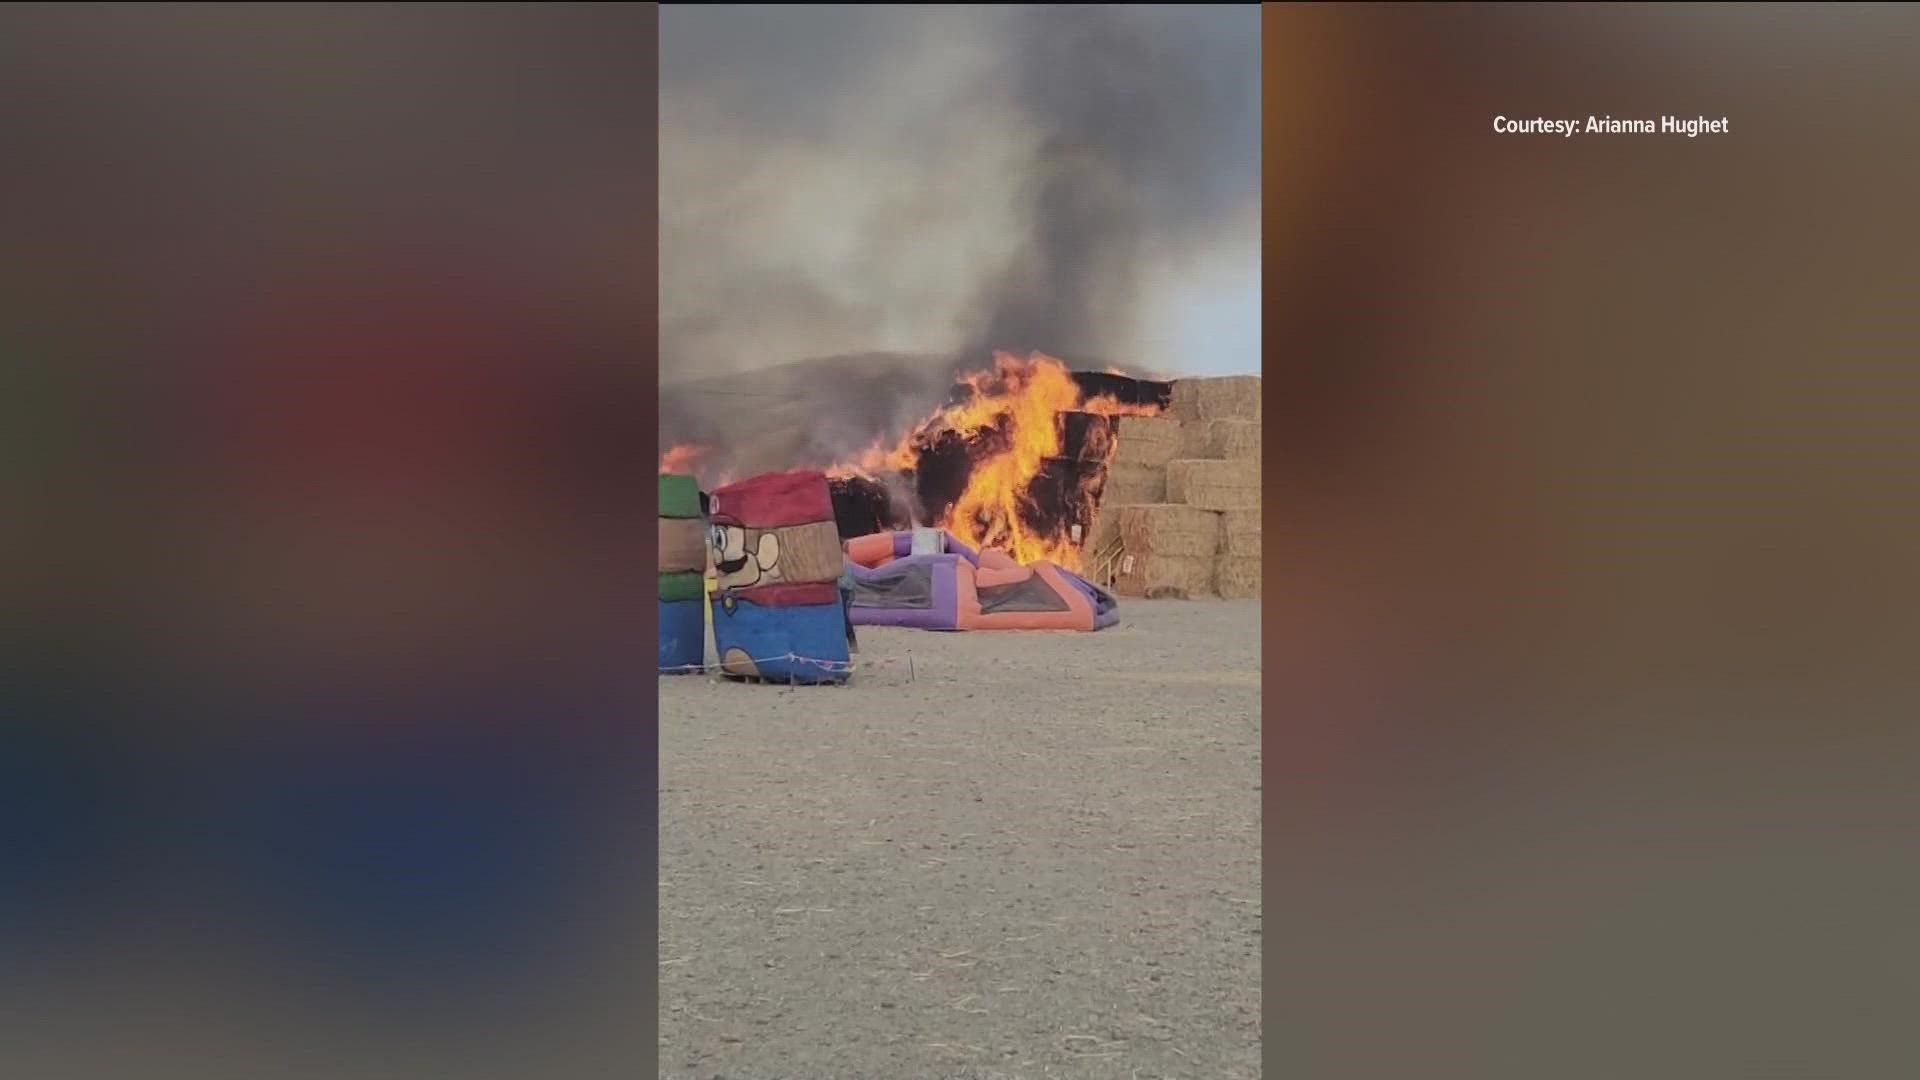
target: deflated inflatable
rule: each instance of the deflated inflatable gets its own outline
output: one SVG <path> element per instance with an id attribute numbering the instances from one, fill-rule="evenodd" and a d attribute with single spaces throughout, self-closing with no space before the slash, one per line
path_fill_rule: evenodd
<path id="1" fill-rule="evenodd" d="M 938 630 L 1101 630 L 1118 622 L 1117 601 L 1111 593 L 1052 563 L 1038 562 L 1023 566 L 999 551 L 977 552 L 944 531 L 921 529 L 868 535 L 848 542 L 847 555 L 853 586 L 851 620 L 857 625 L 886 625 Z"/>

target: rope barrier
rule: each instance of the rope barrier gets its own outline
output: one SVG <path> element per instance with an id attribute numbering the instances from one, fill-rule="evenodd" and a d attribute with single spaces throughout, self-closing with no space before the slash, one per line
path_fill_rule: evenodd
<path id="1" fill-rule="evenodd" d="M 882 668 L 906 665 L 912 671 L 912 657 L 891 657 L 860 662 L 828 660 L 789 654 L 752 658 L 748 661 L 756 665 L 777 661 L 814 667 L 824 671 L 850 674 L 857 668 Z M 661 675 L 675 674 L 684 675 L 701 674 L 728 675 L 724 665 L 700 663 L 657 668 Z M 777 684 L 782 680 L 776 677 L 762 677 Z"/>

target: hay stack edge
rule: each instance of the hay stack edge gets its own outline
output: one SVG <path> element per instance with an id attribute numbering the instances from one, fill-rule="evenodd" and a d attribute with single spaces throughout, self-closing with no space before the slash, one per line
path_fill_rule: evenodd
<path id="1" fill-rule="evenodd" d="M 1146 598 L 1197 598 L 1252 599 L 1261 597 L 1261 379 L 1257 376 L 1181 379 L 1172 383 L 1168 408 L 1161 416 L 1117 418 L 1115 454 L 1106 475 L 1088 549 L 1088 572 L 1119 595 Z"/>

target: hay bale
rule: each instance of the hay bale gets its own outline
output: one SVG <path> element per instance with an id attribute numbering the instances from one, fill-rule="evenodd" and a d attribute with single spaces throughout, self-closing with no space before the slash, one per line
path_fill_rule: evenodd
<path id="1" fill-rule="evenodd" d="M 1259 376 L 1235 376 L 1218 378 L 1193 378 L 1177 380 L 1172 385 L 1169 413 L 1175 418 L 1184 421 L 1245 420 L 1261 420 L 1261 380 Z"/>
<path id="2" fill-rule="evenodd" d="M 658 518 L 658 570 L 663 573 L 702 571 L 706 566 L 709 547 L 706 529 L 698 519 Z"/>
<path id="3" fill-rule="evenodd" d="M 1207 437 L 1205 458 L 1233 460 L 1259 460 L 1261 453 L 1261 425 L 1259 421 L 1243 420 L 1219 420 L 1206 423 Z"/>
<path id="4" fill-rule="evenodd" d="M 1161 469 L 1178 455 L 1181 447 L 1182 427 L 1179 421 L 1168 417 L 1123 416 L 1115 418 L 1114 429 L 1115 447 L 1111 465 Z"/>
<path id="5" fill-rule="evenodd" d="M 807 584 L 838 581 L 844 566 L 844 551 L 836 525 L 831 521 L 764 529 L 731 529 L 729 554 L 738 557 L 744 552 L 744 563 L 731 573 L 717 575 L 720 586 L 737 589 L 772 583 Z M 731 549 L 731 541 L 737 538 L 741 545 L 737 551 Z M 714 552 L 715 561 L 720 561 L 720 553 Z"/>
<path id="6" fill-rule="evenodd" d="M 1103 506 L 1137 505 L 1167 502 L 1167 474 L 1166 469 L 1116 465 L 1108 468 L 1104 481 L 1099 502 Z"/>
<path id="7" fill-rule="evenodd" d="M 1121 507 L 1113 517 L 1126 554 L 1209 557 L 1215 554 L 1220 527 L 1219 514 L 1182 505 L 1157 504 Z"/>
<path id="8" fill-rule="evenodd" d="M 1261 452 L 1261 423 L 1255 420 L 1182 421 L 1175 460 L 1258 460 Z"/>
<path id="9" fill-rule="evenodd" d="M 658 478 L 658 515 L 663 518 L 696 519 L 701 516 L 700 493 L 696 479 L 689 475 L 661 473 Z"/>
<path id="10" fill-rule="evenodd" d="M 1105 554 L 1110 544 L 1114 543 L 1118 533 L 1117 520 L 1119 515 L 1117 509 L 1097 512 L 1086 534 L 1086 539 L 1081 548 L 1083 555 L 1091 559 Z M 1087 569 L 1092 570 L 1098 569 L 1089 562 Z"/>
<path id="11" fill-rule="evenodd" d="M 1261 504 L 1261 477 L 1259 461 L 1177 460 L 1168 464 L 1166 502 L 1180 503 L 1208 510 L 1230 510 L 1257 509 Z"/>
<path id="12" fill-rule="evenodd" d="M 1081 461 L 1104 462 L 1113 452 L 1117 416 L 1077 411 L 1064 411 L 1056 414 L 1056 423 L 1060 436 L 1059 451 L 1055 456 Z"/>
<path id="13" fill-rule="evenodd" d="M 1214 588 L 1217 595 L 1224 599 L 1257 599 L 1261 596 L 1263 560 L 1256 556 L 1222 555 L 1214 561 Z"/>
<path id="14" fill-rule="evenodd" d="M 1213 421 L 1181 420 L 1179 447 L 1173 459 L 1182 460 L 1206 459 L 1213 456 L 1211 452 Z"/>
<path id="15" fill-rule="evenodd" d="M 1125 554 L 1117 563 L 1113 591 L 1122 596 L 1149 598 L 1186 598 L 1211 595 L 1213 586 L 1213 558 L 1149 554 L 1145 555 Z"/>
<path id="16" fill-rule="evenodd" d="M 1235 510 L 1223 512 L 1220 516 L 1220 528 L 1218 554 L 1226 556 L 1259 557 L 1262 553 L 1262 516 L 1259 510 Z"/>
<path id="17" fill-rule="evenodd" d="M 662 573 L 658 575 L 659 589 L 659 600 L 667 602 L 673 602 L 704 599 L 705 593 L 705 581 L 699 573 L 684 572 L 682 573 Z"/>
<path id="18" fill-rule="evenodd" d="M 835 524 L 829 521 L 772 530 L 781 540 L 779 562 L 780 580 L 791 583 L 837 582 L 844 568 L 844 549 Z"/>

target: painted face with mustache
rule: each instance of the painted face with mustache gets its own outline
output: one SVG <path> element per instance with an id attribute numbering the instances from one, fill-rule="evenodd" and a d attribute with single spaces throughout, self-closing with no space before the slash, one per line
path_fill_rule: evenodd
<path id="1" fill-rule="evenodd" d="M 716 524 L 711 528 L 709 540 L 719 587 L 736 589 L 782 580 L 779 566 L 780 542 L 774 532 L 748 529 L 737 526 Z"/>

